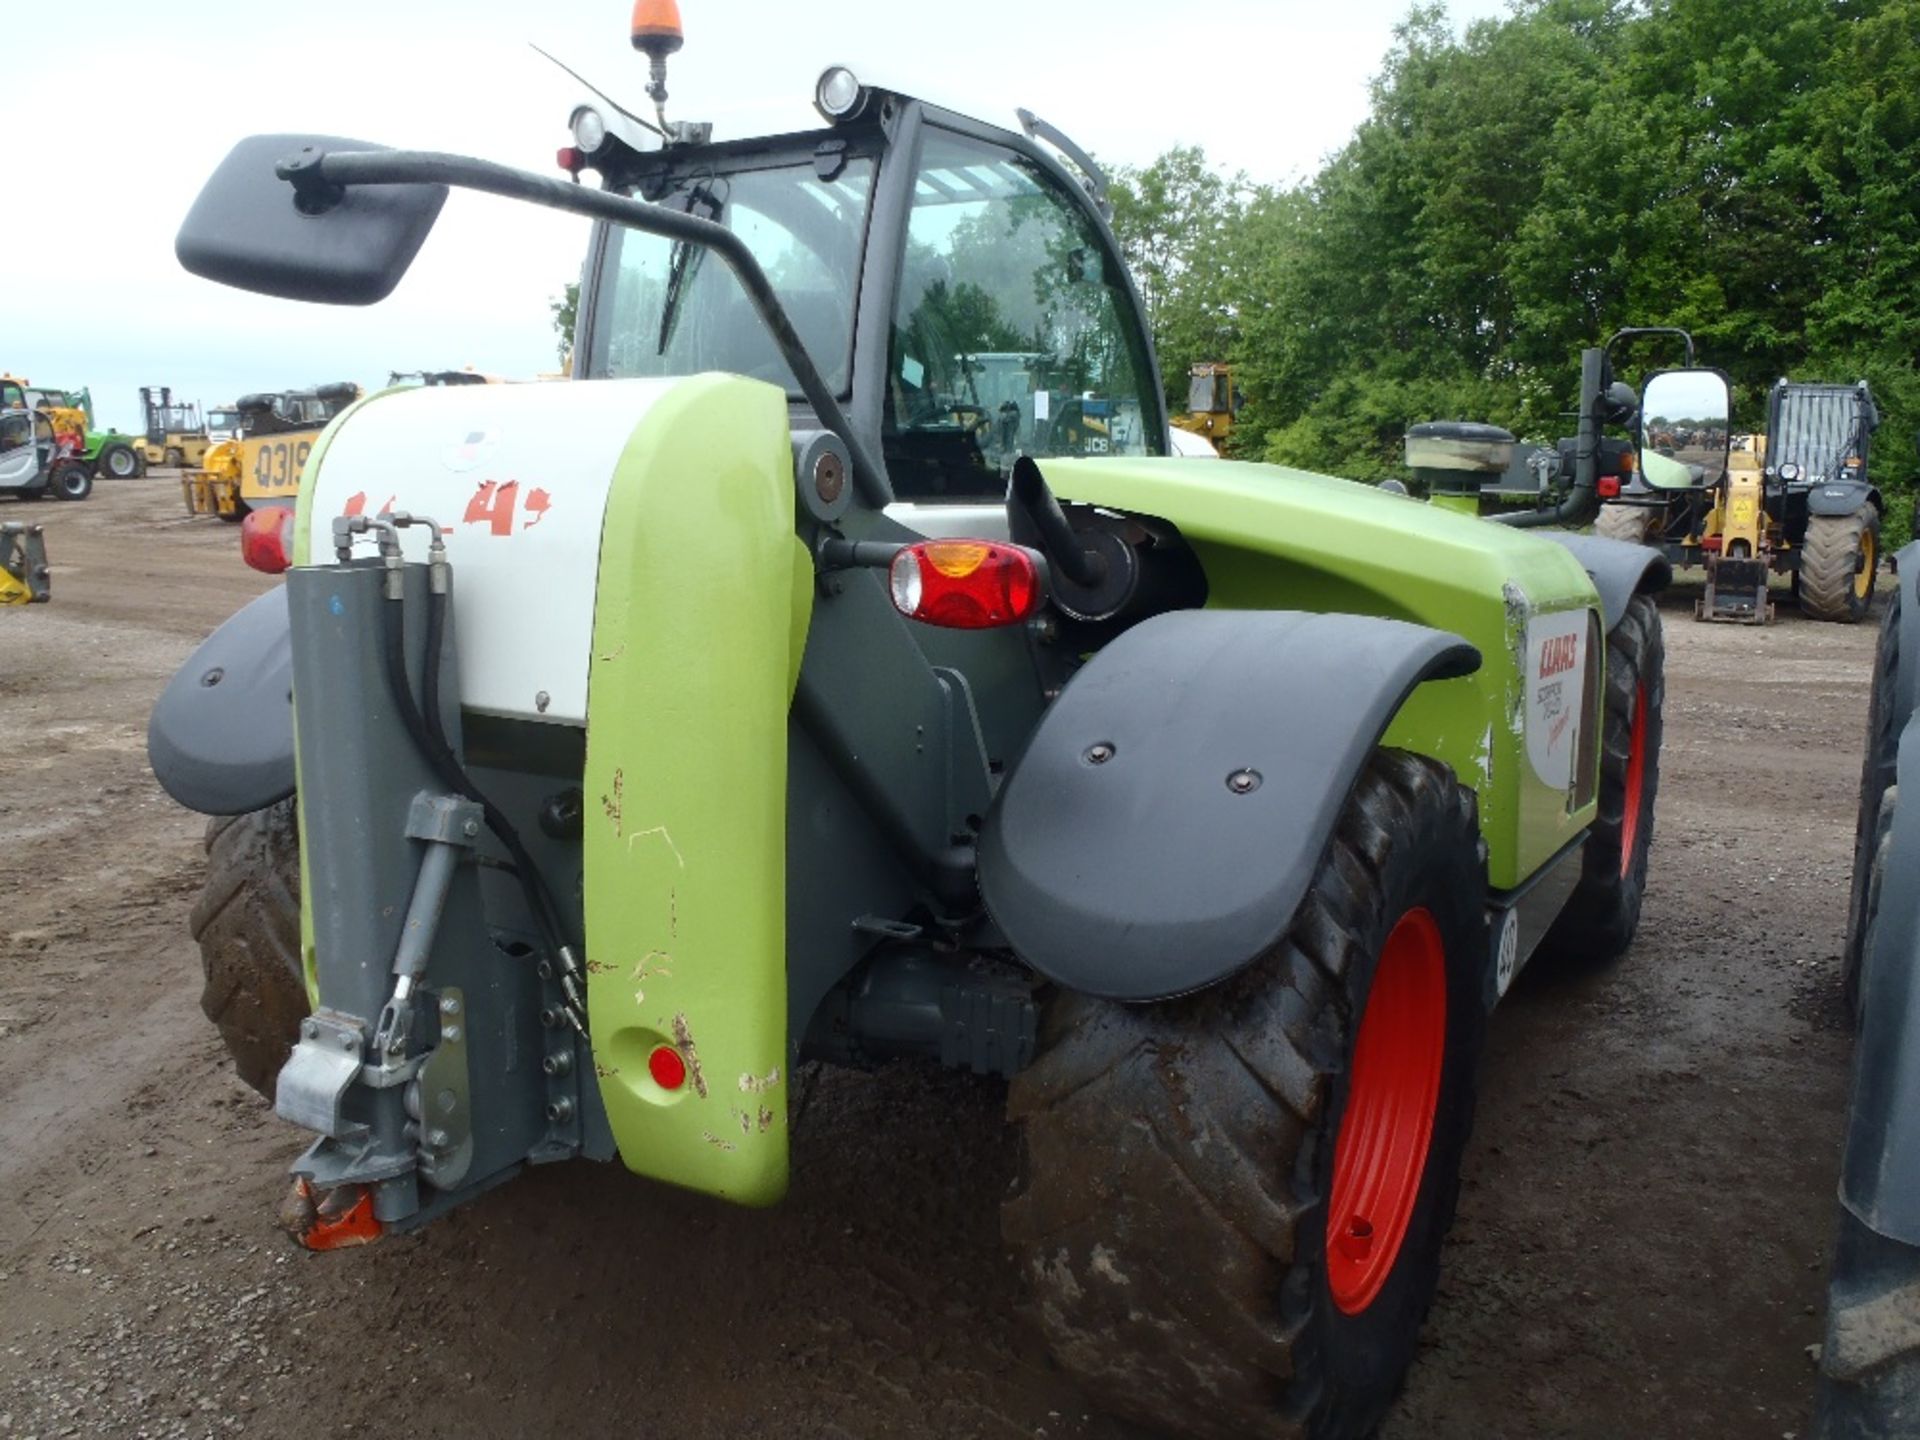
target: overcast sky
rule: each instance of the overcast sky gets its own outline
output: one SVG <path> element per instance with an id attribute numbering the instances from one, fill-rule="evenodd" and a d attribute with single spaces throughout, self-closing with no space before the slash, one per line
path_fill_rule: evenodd
<path id="1" fill-rule="evenodd" d="M 380 307 L 341 310 L 249 296 L 188 276 L 173 259 L 172 238 L 201 181 L 242 134 L 277 131 L 325 132 L 411 148 L 451 149 L 547 171 L 581 89 L 527 46 L 539 42 L 631 108 L 642 109 L 645 61 L 629 47 L 624 0 L 330 0 L 322 6 L 253 0 L 72 0 L 59 23 L 82 46 L 83 65 L 13 64 L 0 84 L 0 132 L 19 161 L 0 257 L 0 367 L 44 385 L 91 386 L 102 423 L 138 428 L 137 386 L 166 382 L 183 398 L 227 403 L 243 392 L 343 379 L 380 384 L 390 369 L 474 367 L 514 378 L 556 367 L 548 302 L 578 271 L 587 222 L 506 201 L 456 192 L 405 282 Z M 984 0 L 948 7 L 875 0 L 680 0 L 688 44 L 670 67 L 670 117 L 714 120 L 721 136 L 812 125 L 811 84 L 825 63 L 849 62 L 860 75 L 1006 125 L 1024 104 L 1109 162 L 1144 164 L 1172 144 L 1199 143 L 1218 164 L 1273 183 L 1309 175 L 1366 114 L 1367 87 L 1410 0 L 1214 0 L 1186 7 L 1163 0 L 1099 0 L 1073 5 Z M 1505 0 L 1451 0 L 1455 24 L 1506 11 Z"/>

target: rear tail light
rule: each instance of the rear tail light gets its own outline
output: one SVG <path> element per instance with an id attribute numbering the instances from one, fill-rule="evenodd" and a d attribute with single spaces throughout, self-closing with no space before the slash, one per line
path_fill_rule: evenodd
<path id="1" fill-rule="evenodd" d="M 893 558 L 890 569 L 890 590 L 897 611 L 909 618 L 945 628 L 980 629 L 1018 624 L 1036 611 L 1044 598 L 1044 587 L 1034 555 L 1020 547 L 981 540 L 934 540 L 904 546 Z"/>
<path id="2" fill-rule="evenodd" d="M 243 558 L 248 566 L 267 574 L 281 574 L 292 565 L 292 535 L 294 515 L 293 509 L 275 506 L 251 510 L 243 519 L 241 531 Z"/>
<path id="3" fill-rule="evenodd" d="M 1597 479 L 1596 490 L 1601 499 L 1611 499 L 1617 497 L 1621 491 L 1621 480 L 1615 476 L 1604 476 Z"/>

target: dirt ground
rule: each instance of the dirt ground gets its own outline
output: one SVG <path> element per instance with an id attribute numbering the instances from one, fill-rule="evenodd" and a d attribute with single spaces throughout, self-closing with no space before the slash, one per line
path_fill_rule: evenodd
<path id="1" fill-rule="evenodd" d="M 262 1435 L 819 1437 L 1117 1437 L 1031 1338 L 996 1228 L 1016 1149 L 1000 1120 L 1003 1086 L 909 1069 L 825 1077 L 798 1127 L 792 1197 L 775 1212 L 745 1213 L 582 1162 L 532 1173 L 420 1234 L 324 1258 L 296 1254 L 272 1224 L 298 1138 L 232 1077 L 197 1004 L 201 981 L 185 920 L 199 881 L 201 822 L 163 797 L 144 764 L 145 716 L 164 680 L 216 622 L 270 582 L 242 567 L 234 528 L 181 516 L 173 482 L 103 483 L 85 505 L 0 503 L 0 518 L 44 520 L 55 567 L 52 604 L 0 612 L 0 1272 L 0 1437 Z M 1792 1437 L 1806 1432 L 1847 1077 L 1837 978 L 1873 630 L 1808 624 L 1789 605 L 1771 630 L 1694 625 L 1686 583 L 1669 597 L 1667 731 L 1652 878 L 1640 942 L 1606 975 L 1521 985 L 1494 1019 L 1465 1194 L 1420 1357 L 1386 1440 L 1498 1437 Z"/>

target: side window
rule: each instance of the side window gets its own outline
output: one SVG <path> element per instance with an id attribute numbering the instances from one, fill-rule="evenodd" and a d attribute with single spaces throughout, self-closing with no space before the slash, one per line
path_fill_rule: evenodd
<path id="1" fill-rule="evenodd" d="M 31 443 L 33 436 L 33 422 L 29 413 L 17 410 L 0 412 L 0 453 L 11 452 Z"/>
<path id="2" fill-rule="evenodd" d="M 1165 439 L 1153 430 L 1149 349 L 1116 264 L 1109 262 L 1092 221 L 1036 164 L 996 146 L 929 127 L 923 143 L 891 331 L 884 430 L 887 464 L 896 492 L 904 499 L 975 499 L 1004 493 L 1004 475 L 1017 456 L 1159 455 Z"/>

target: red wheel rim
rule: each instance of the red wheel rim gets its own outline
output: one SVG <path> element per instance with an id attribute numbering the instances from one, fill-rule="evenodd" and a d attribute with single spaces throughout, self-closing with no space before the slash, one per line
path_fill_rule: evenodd
<path id="1" fill-rule="evenodd" d="M 1647 703 L 1644 683 L 1636 685 L 1624 788 L 1621 834 L 1621 874 L 1624 879 L 1632 870 L 1640 823 L 1645 772 Z"/>
<path id="2" fill-rule="evenodd" d="M 1400 918 L 1384 945 L 1355 1043 L 1346 1108 L 1336 1146 L 1326 1240 L 1327 1283 L 1335 1304 L 1344 1314 L 1357 1314 L 1373 1303 L 1394 1267 L 1417 1202 L 1436 1115 L 1446 1043 L 1446 963 L 1439 928 L 1427 908 L 1412 908 Z"/>

